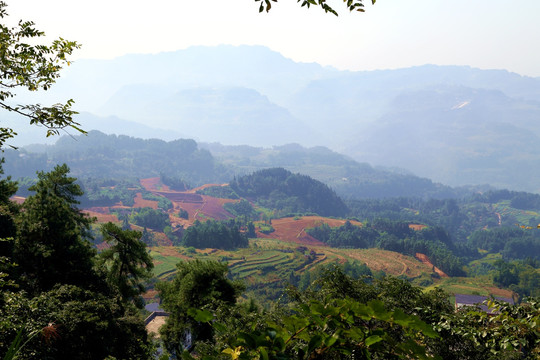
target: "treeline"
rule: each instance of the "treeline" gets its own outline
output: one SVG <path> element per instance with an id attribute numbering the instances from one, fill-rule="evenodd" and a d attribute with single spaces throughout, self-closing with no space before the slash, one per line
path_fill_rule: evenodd
<path id="1" fill-rule="evenodd" d="M 249 175 L 239 177 L 230 182 L 231 188 L 239 195 L 246 198 L 255 199 L 257 203 L 264 207 L 278 210 L 282 213 L 314 213 L 324 216 L 335 216 L 339 217 L 344 216 L 348 213 L 348 209 L 344 202 L 326 185 L 305 175 L 294 174 L 282 168 L 274 168 L 257 171 Z"/>
<path id="2" fill-rule="evenodd" d="M 225 203 L 223 208 L 232 214 L 237 217 L 242 217 L 248 220 L 258 220 L 259 214 L 247 200 L 243 199 L 238 202 L 233 202 Z"/>
<path id="3" fill-rule="evenodd" d="M 168 186 L 170 189 L 178 191 L 184 191 L 190 189 L 190 187 L 187 182 L 186 182 L 180 178 L 174 176 L 170 176 L 164 173 L 160 173 L 160 180 L 163 184 Z"/>
<path id="4" fill-rule="evenodd" d="M 156 139 L 142 139 L 121 135 L 107 135 L 95 130 L 89 131 L 87 135 L 71 137 L 65 136 L 58 139 L 55 145 L 45 146 L 34 149 L 40 153 L 25 151 L 21 152 L 7 151 L 2 155 L 6 157 L 6 171 L 16 178 L 27 176 L 35 178 L 36 171 L 45 171 L 50 170 L 51 164 L 64 163 L 68 164 L 71 169 L 71 173 L 78 177 L 110 178 L 114 179 L 143 178 L 163 175 L 167 179 L 179 179 L 195 186 L 207 183 L 228 182 L 233 176 L 232 168 L 217 163 L 209 151 L 199 148 L 196 142 L 190 139 L 180 139 L 167 142 Z M 173 187 L 180 184 L 173 183 Z"/>
<path id="5" fill-rule="evenodd" d="M 185 230 L 181 241 L 184 246 L 189 247 L 193 247 L 201 249 L 207 248 L 211 248 L 228 250 L 237 248 L 246 247 L 249 245 L 247 235 L 239 230 L 239 225 L 233 220 L 226 222 L 222 222 L 210 220 L 203 222 L 196 220 L 193 225 Z"/>
<path id="6" fill-rule="evenodd" d="M 521 298 L 525 298 L 530 296 L 535 297 L 540 297 L 540 260 L 529 258 L 522 260 L 515 260 L 508 262 L 501 260 L 495 262 L 495 269 L 494 281 L 496 285 L 510 289 L 520 294 Z"/>
<path id="7" fill-rule="evenodd" d="M 475 201 L 491 203 L 492 204 L 502 201 L 506 200 L 510 201 L 510 205 L 514 208 L 524 210 L 536 210 L 540 209 L 540 195 L 531 193 L 523 192 L 512 191 L 504 189 L 503 190 L 491 191 L 481 194 L 476 194 L 473 198 Z"/>
<path id="8" fill-rule="evenodd" d="M 115 180 L 113 179 L 88 177 L 79 179 L 78 181 L 84 193 L 81 197 L 80 202 L 82 207 L 106 207 L 115 205 L 121 203 L 125 206 L 133 206 L 136 193 L 143 191 L 143 190 L 136 180 L 131 181 L 127 180 Z"/>
<path id="9" fill-rule="evenodd" d="M 540 230 L 536 229 L 522 229 L 516 226 L 511 228 L 505 227 L 486 230 L 477 231 L 472 234 L 469 239 L 469 244 L 473 247 L 485 250 L 491 253 L 501 253 L 504 260 L 533 258 L 531 259 L 540 260 Z"/>
<path id="10" fill-rule="evenodd" d="M 453 244 L 448 234 L 440 227 L 430 227 L 415 231 L 409 228 L 408 223 L 402 222 L 395 222 L 381 219 L 361 227 L 355 226 L 348 221 L 342 226 L 333 228 L 326 224 L 306 230 L 308 234 L 331 246 L 338 247 L 365 248 L 379 248 L 413 256 L 417 253 L 422 253 L 428 256 L 433 264 L 451 276 L 465 276 L 462 259 L 453 252 Z"/>

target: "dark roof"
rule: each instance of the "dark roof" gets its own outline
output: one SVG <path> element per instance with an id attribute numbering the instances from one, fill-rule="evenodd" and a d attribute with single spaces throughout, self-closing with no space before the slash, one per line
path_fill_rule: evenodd
<path id="1" fill-rule="evenodd" d="M 487 305 L 482 303 L 490 298 L 486 296 L 474 295 L 459 294 L 455 294 L 455 302 L 457 307 L 459 303 L 459 305 L 464 306 L 477 306 L 481 310 L 490 313 L 494 312 L 491 308 L 490 310 Z M 509 304 L 514 305 L 514 300 L 511 298 L 495 297 L 494 299 L 499 301 L 508 303 Z"/>
<path id="2" fill-rule="evenodd" d="M 150 303 L 145 306 L 145 309 L 150 312 L 160 312 L 164 311 L 164 310 L 160 308 L 160 304 L 158 303 Z"/>

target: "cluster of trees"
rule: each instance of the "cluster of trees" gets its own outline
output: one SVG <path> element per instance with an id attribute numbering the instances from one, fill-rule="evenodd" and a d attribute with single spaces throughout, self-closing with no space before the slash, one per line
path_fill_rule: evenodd
<path id="1" fill-rule="evenodd" d="M 252 299 L 237 303 L 243 287 L 227 278 L 227 267 L 223 263 L 198 261 L 178 264 L 178 273 L 172 282 L 157 285 L 163 300 L 162 306 L 171 314 L 161 332 L 165 347 L 169 354 L 186 359 L 194 359 L 192 353 L 203 359 L 340 359 L 463 359 L 467 360 L 534 359 L 540 354 L 540 340 L 537 335 L 537 322 L 540 316 L 540 304 L 533 300 L 516 306 L 498 304 L 498 313 L 490 316 L 475 309 L 464 309 L 456 313 L 445 292 L 439 289 L 425 292 L 406 281 L 387 277 L 376 279 L 357 278 L 349 275 L 338 265 L 325 268 L 304 291 L 289 287 L 286 297 L 269 309 L 264 310 Z"/>
<path id="2" fill-rule="evenodd" d="M 142 195 L 141 193 L 143 199 L 148 200 L 157 201 L 157 206 L 158 208 L 164 210 L 162 211 L 166 211 L 173 208 L 173 204 L 170 200 L 163 196 L 158 196 L 151 193 L 147 191 L 142 191 Z"/>
<path id="3" fill-rule="evenodd" d="M 133 206 L 135 197 L 137 192 L 143 190 L 136 181 L 118 180 L 102 178 L 95 178 L 89 177 L 87 178 L 79 179 L 80 185 L 84 192 L 84 193 L 80 200 L 81 206 L 86 207 L 97 207 L 112 206 L 120 202 L 125 206 Z"/>
<path id="4" fill-rule="evenodd" d="M 255 211 L 255 210 L 248 200 L 243 199 L 238 202 L 232 202 L 224 204 L 224 209 L 232 214 L 237 217 L 242 217 L 247 220 L 258 220 L 259 216 L 259 213 Z"/>
<path id="5" fill-rule="evenodd" d="M 415 231 L 409 228 L 408 223 L 400 221 L 392 221 L 385 219 L 380 219 L 361 227 L 352 225 L 348 220 L 343 226 L 332 228 L 326 224 L 306 230 L 308 234 L 323 242 L 335 247 L 368 248 L 376 247 L 413 256 L 417 253 L 427 254 L 433 264 L 451 276 L 465 276 L 462 260 L 456 254 L 448 234 L 441 227 L 430 227 Z"/>
<path id="6" fill-rule="evenodd" d="M 251 174 L 236 178 L 230 182 L 231 188 L 238 194 L 243 197 L 256 199 L 257 203 L 264 207 L 280 210 L 283 213 L 314 213 L 324 216 L 345 216 L 349 210 L 343 201 L 326 185 L 305 175 L 295 174 L 282 168 L 272 168 L 255 172 Z"/>
<path id="7" fill-rule="evenodd" d="M 164 173 L 160 173 L 160 179 L 163 184 L 168 186 L 170 189 L 180 191 L 184 191 L 189 189 L 191 187 L 185 181 L 180 178 L 172 176 L 170 176 Z"/>
<path id="8" fill-rule="evenodd" d="M 141 208 L 135 209 L 130 217 L 131 217 L 132 222 L 140 226 L 156 230 L 162 231 L 166 226 L 170 226 L 170 222 L 169 215 L 158 209 L 156 210 L 148 207 Z"/>
<path id="9" fill-rule="evenodd" d="M 305 230 L 308 234 L 321 241 L 331 246 L 336 247 L 367 248 L 374 247 L 379 236 L 378 232 L 370 227 L 361 227 L 352 225 L 348 220 L 343 226 L 333 228 L 325 223 L 317 227 Z"/>
<path id="10" fill-rule="evenodd" d="M 248 239 L 246 234 L 240 231 L 238 224 L 233 220 L 226 222 L 222 222 L 211 220 L 203 222 L 196 220 L 193 225 L 185 230 L 182 239 L 182 244 L 187 247 L 192 247 L 201 249 L 208 248 L 224 249 L 227 250 L 249 246 Z"/>
<path id="11" fill-rule="evenodd" d="M 502 190 L 490 191 L 480 194 L 476 194 L 472 197 L 477 201 L 493 204 L 506 200 L 510 202 L 511 206 L 518 209 L 527 210 L 533 210 L 540 209 L 540 195 L 531 193 L 523 192 L 512 191 L 504 189 Z"/>
<path id="12" fill-rule="evenodd" d="M 0 353 L 10 358 L 24 359 L 49 358 L 103 359 L 107 357 L 121 359 L 148 359 L 153 352 L 153 346 L 145 331 L 144 324 L 138 309 L 143 305 L 140 296 L 143 289 L 142 282 L 150 277 L 153 265 L 138 232 L 126 231 L 111 223 L 103 225 L 101 229 L 103 238 L 110 246 L 99 255 L 89 242 L 91 219 L 79 212 L 77 197 L 82 196 L 82 190 L 73 177 L 68 176 L 69 169 L 65 164 L 48 173 L 39 173 L 37 183 L 29 189 L 33 192 L 20 207 L 8 199 L 17 189 L 17 185 L 8 178 L 0 180 L 0 307 Z"/>
<path id="13" fill-rule="evenodd" d="M 494 282 L 499 286 L 509 288 L 518 293 L 523 297 L 531 296 L 536 297 L 540 297 L 540 261 L 530 258 L 521 261 L 517 260 L 508 262 L 501 260 L 496 261 L 494 265 L 496 269 L 494 277 Z"/>
<path id="14" fill-rule="evenodd" d="M 510 260 L 513 259 L 525 259 L 529 257 L 538 260 L 540 259 L 540 230 L 535 229 L 527 230 L 516 227 L 504 227 L 478 231 L 472 233 L 469 239 L 469 243 L 472 247 L 486 250 L 491 253 L 501 253 L 504 259 Z"/>

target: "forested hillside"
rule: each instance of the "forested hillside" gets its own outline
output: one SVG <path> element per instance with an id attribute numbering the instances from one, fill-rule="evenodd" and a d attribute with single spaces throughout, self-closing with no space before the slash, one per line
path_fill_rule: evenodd
<path id="1" fill-rule="evenodd" d="M 167 142 L 155 139 L 145 140 L 126 136 L 106 135 L 97 131 L 92 131 L 87 135 L 78 136 L 74 138 L 67 136 L 60 138 L 54 146 L 40 146 L 33 148 L 40 152 L 6 151 L 4 155 L 6 159 L 5 170 L 15 177 L 35 176 L 35 171 L 50 169 L 51 164 L 64 163 L 69 165 L 74 175 L 86 178 L 92 177 L 97 178 L 124 179 L 157 176 L 161 174 L 183 179 L 193 186 L 209 182 L 226 182 L 233 176 L 232 171 L 218 163 L 207 150 L 199 149 L 197 144 L 194 140 L 182 139 Z"/>
<path id="2" fill-rule="evenodd" d="M 270 209 L 274 209 L 278 210 L 282 213 L 315 213 L 324 216 L 335 216 L 339 217 L 344 216 L 348 213 L 348 209 L 341 199 L 326 185 L 307 176 L 298 174 L 294 174 L 282 168 L 274 168 L 258 171 L 252 174 L 239 177 L 231 181 L 230 185 L 233 190 L 240 195 L 254 200 L 262 206 Z"/>
<path id="3" fill-rule="evenodd" d="M 217 144 L 197 144 L 194 140 L 182 139 L 167 142 L 155 139 L 147 140 L 125 136 L 107 135 L 97 131 L 90 131 L 88 135 L 72 137 L 64 136 L 54 145 L 35 145 L 15 151 L 7 148 L 3 154 L 6 159 L 5 170 L 15 178 L 35 177 L 35 171 L 50 170 L 53 164 L 66 162 L 70 167 L 73 173 L 81 178 L 92 178 L 121 180 L 160 176 L 170 177 L 194 187 L 206 183 L 226 183 L 236 177 L 267 168 L 281 167 L 293 172 L 307 175 L 326 184 L 344 198 L 385 198 L 401 196 L 425 198 L 438 198 L 461 197 L 479 189 L 485 189 L 489 187 L 452 188 L 409 174 L 388 170 L 376 169 L 365 163 L 358 163 L 350 158 L 323 147 L 305 148 L 295 144 L 269 148 L 258 148 L 246 146 L 225 146 Z"/>

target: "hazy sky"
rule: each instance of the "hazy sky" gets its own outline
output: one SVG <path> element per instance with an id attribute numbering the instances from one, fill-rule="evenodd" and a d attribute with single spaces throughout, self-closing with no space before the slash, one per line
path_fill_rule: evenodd
<path id="1" fill-rule="evenodd" d="M 183 49 L 193 45 L 242 44 L 264 45 L 296 61 L 315 62 L 343 69 L 362 70 L 397 68 L 426 64 L 449 64 L 466 65 L 486 69 L 505 69 L 529 76 L 540 76 L 540 0 L 521 0 L 513 1 L 491 0 L 378 0 L 375 5 L 366 2 L 366 12 L 349 14 L 340 1 L 331 2 L 341 12 L 338 18 L 317 8 L 306 9 L 299 6 L 295 0 L 279 0 L 269 14 L 258 14 L 258 4 L 251 0 L 95 0 L 6 0 L 11 19 L 32 20 L 50 36 L 76 40 L 84 46 L 73 58 L 112 58 L 129 53 L 153 53 Z"/>

